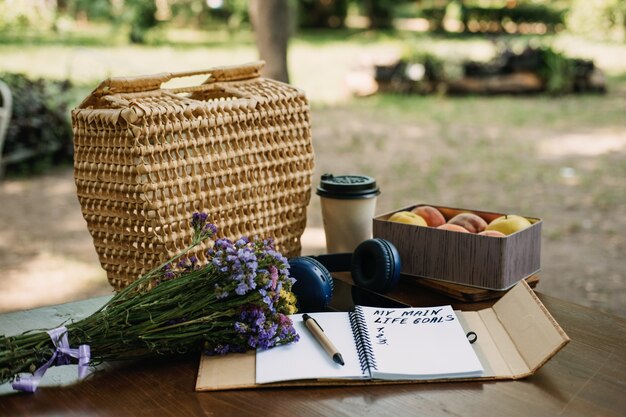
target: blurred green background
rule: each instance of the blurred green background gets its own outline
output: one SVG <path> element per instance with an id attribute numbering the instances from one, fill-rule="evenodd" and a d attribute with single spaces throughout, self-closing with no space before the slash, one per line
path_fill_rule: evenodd
<path id="1" fill-rule="evenodd" d="M 380 213 L 412 204 L 425 203 L 540 217 L 544 219 L 540 291 L 626 317 L 626 158 L 626 2 L 620 0 L 516 1 L 284 0 L 291 14 L 288 65 L 291 83 L 305 91 L 312 105 L 312 131 L 316 157 L 315 183 L 323 172 L 368 174 L 376 177 L 383 191 L 377 206 Z M 109 291 L 75 198 L 71 168 L 72 149 L 69 113 L 101 80 L 110 77 L 193 70 L 253 61 L 259 57 L 246 0 L 0 0 L 0 76 L 14 91 L 14 114 L 3 152 L 5 176 L 0 185 L 0 266 L 5 272 L 0 279 L 0 307 L 2 311 L 76 299 Z M 429 94 L 387 93 L 355 98 L 350 80 L 357 71 L 408 56 L 435 56 L 447 77 L 458 77 L 463 61 L 492 62 L 504 48 L 519 52 L 528 46 L 547 49 L 562 57 L 591 60 L 603 75 L 607 92 L 578 94 L 568 89 L 536 94 L 451 96 L 437 89 Z M 319 203 L 313 194 L 304 249 L 313 252 L 324 250 Z M 564 72 L 555 72 L 563 84 Z"/>

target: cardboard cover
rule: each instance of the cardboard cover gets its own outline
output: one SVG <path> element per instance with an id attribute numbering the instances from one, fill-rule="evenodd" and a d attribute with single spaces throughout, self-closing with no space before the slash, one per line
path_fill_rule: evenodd
<path id="1" fill-rule="evenodd" d="M 282 386 L 318 386 L 417 383 L 468 380 L 496 380 L 519 379 L 532 375 L 562 348 L 568 343 L 570 339 L 546 309 L 525 281 L 521 281 L 491 307 L 476 311 L 457 311 L 459 320 L 466 332 L 473 331 L 478 337 L 476 342 L 472 345 L 484 368 L 482 377 L 427 380 L 399 381 L 365 380 L 304 380 L 265 384 L 255 384 L 255 369 L 256 353 L 252 351 L 242 354 L 233 354 L 222 356 L 201 356 L 196 387 L 196 391 L 210 391 L 236 389 L 263 388 Z"/>

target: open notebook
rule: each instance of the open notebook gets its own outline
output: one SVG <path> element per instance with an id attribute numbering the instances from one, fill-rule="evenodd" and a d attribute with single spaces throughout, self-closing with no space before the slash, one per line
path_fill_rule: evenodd
<path id="1" fill-rule="evenodd" d="M 335 312 L 311 314 L 341 353 L 345 362 L 344 366 L 335 363 L 305 326 L 300 314 L 291 316 L 300 338 L 299 342 L 266 350 L 258 350 L 256 357 L 256 383 L 261 384 L 284 381 L 315 379 L 371 379 L 406 380 L 482 376 L 483 368 L 464 332 L 455 313 L 450 306 L 422 308 L 384 308 L 358 306 L 350 313 Z"/>
<path id="2" fill-rule="evenodd" d="M 298 355 L 296 359 L 284 364 L 275 357 L 265 364 L 275 364 L 271 371 L 288 370 L 294 366 L 298 367 L 298 373 L 304 373 L 303 369 L 316 369 L 310 375 L 329 375 L 329 378 L 286 380 L 274 383 L 260 384 L 256 382 L 257 355 L 255 351 L 221 356 L 201 355 L 196 386 L 196 391 L 208 391 L 286 386 L 312 386 L 367 385 L 469 380 L 476 381 L 507 380 L 524 378 L 534 374 L 571 340 L 523 279 L 491 306 L 477 311 L 455 311 L 464 332 L 474 332 L 478 337 L 471 347 L 478 357 L 484 370 L 479 376 L 454 375 L 449 378 L 416 379 L 408 380 L 372 379 L 357 369 L 352 377 L 338 375 L 341 370 L 319 347 L 309 347 L 309 349 L 318 349 L 318 357 L 305 357 Z M 325 314 L 312 314 L 327 332 L 332 332 L 335 325 L 346 329 L 346 322 L 342 325 L 336 319 L 330 319 L 330 325 L 325 321 Z M 303 346 L 309 335 L 295 316 L 297 328 L 304 339 L 292 347 Z M 351 330 L 338 332 L 342 335 L 352 335 Z M 331 336 L 337 346 L 341 343 L 337 337 Z M 347 317 L 347 313 L 338 313 L 338 317 Z M 355 364 L 346 364 L 344 372 L 348 369 Z M 308 364 L 315 359 L 317 366 Z M 347 348 L 341 348 L 346 357 Z M 286 346 L 272 349 L 285 349 L 290 346 Z M 447 351 L 446 356 L 450 359 L 451 353 Z"/>

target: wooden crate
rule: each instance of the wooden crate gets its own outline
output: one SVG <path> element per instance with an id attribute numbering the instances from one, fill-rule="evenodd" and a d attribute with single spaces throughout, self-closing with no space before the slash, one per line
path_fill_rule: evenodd
<path id="1" fill-rule="evenodd" d="M 506 290 L 521 280 L 537 273 L 540 269 L 541 235 L 542 220 L 538 218 L 523 216 L 531 220 L 532 226 L 503 238 L 456 232 L 387 221 L 389 217 L 397 211 L 409 211 L 418 205 L 414 205 L 380 215 L 373 219 L 373 235 L 391 242 L 397 247 L 402 263 L 402 273 L 420 277 L 434 279 L 493 290 Z M 504 214 L 473 210 L 436 206 L 432 205 L 442 211 L 447 220 L 460 212 L 472 212 L 486 219 L 493 219 Z"/>

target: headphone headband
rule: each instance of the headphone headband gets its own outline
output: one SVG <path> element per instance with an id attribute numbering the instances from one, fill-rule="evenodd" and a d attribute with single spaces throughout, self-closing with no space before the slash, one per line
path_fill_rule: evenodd
<path id="1" fill-rule="evenodd" d="M 320 255 L 310 256 L 310 258 L 314 259 L 324 266 L 329 272 L 341 272 L 350 271 L 352 263 L 353 257 L 353 253 L 336 253 L 334 254 L 326 254 Z"/>
<path id="2" fill-rule="evenodd" d="M 356 285 L 381 293 L 385 293 L 391 290 L 398 282 L 401 268 L 400 257 L 396 248 L 389 242 L 378 238 L 363 241 L 356 249 L 354 253 L 341 253 L 295 258 L 289 261 L 291 268 L 291 274 L 296 280 L 293 290 L 297 297 L 300 311 L 307 312 L 319 311 L 326 307 L 332 296 L 333 286 L 333 280 L 330 272 L 351 271 L 353 279 Z"/>

